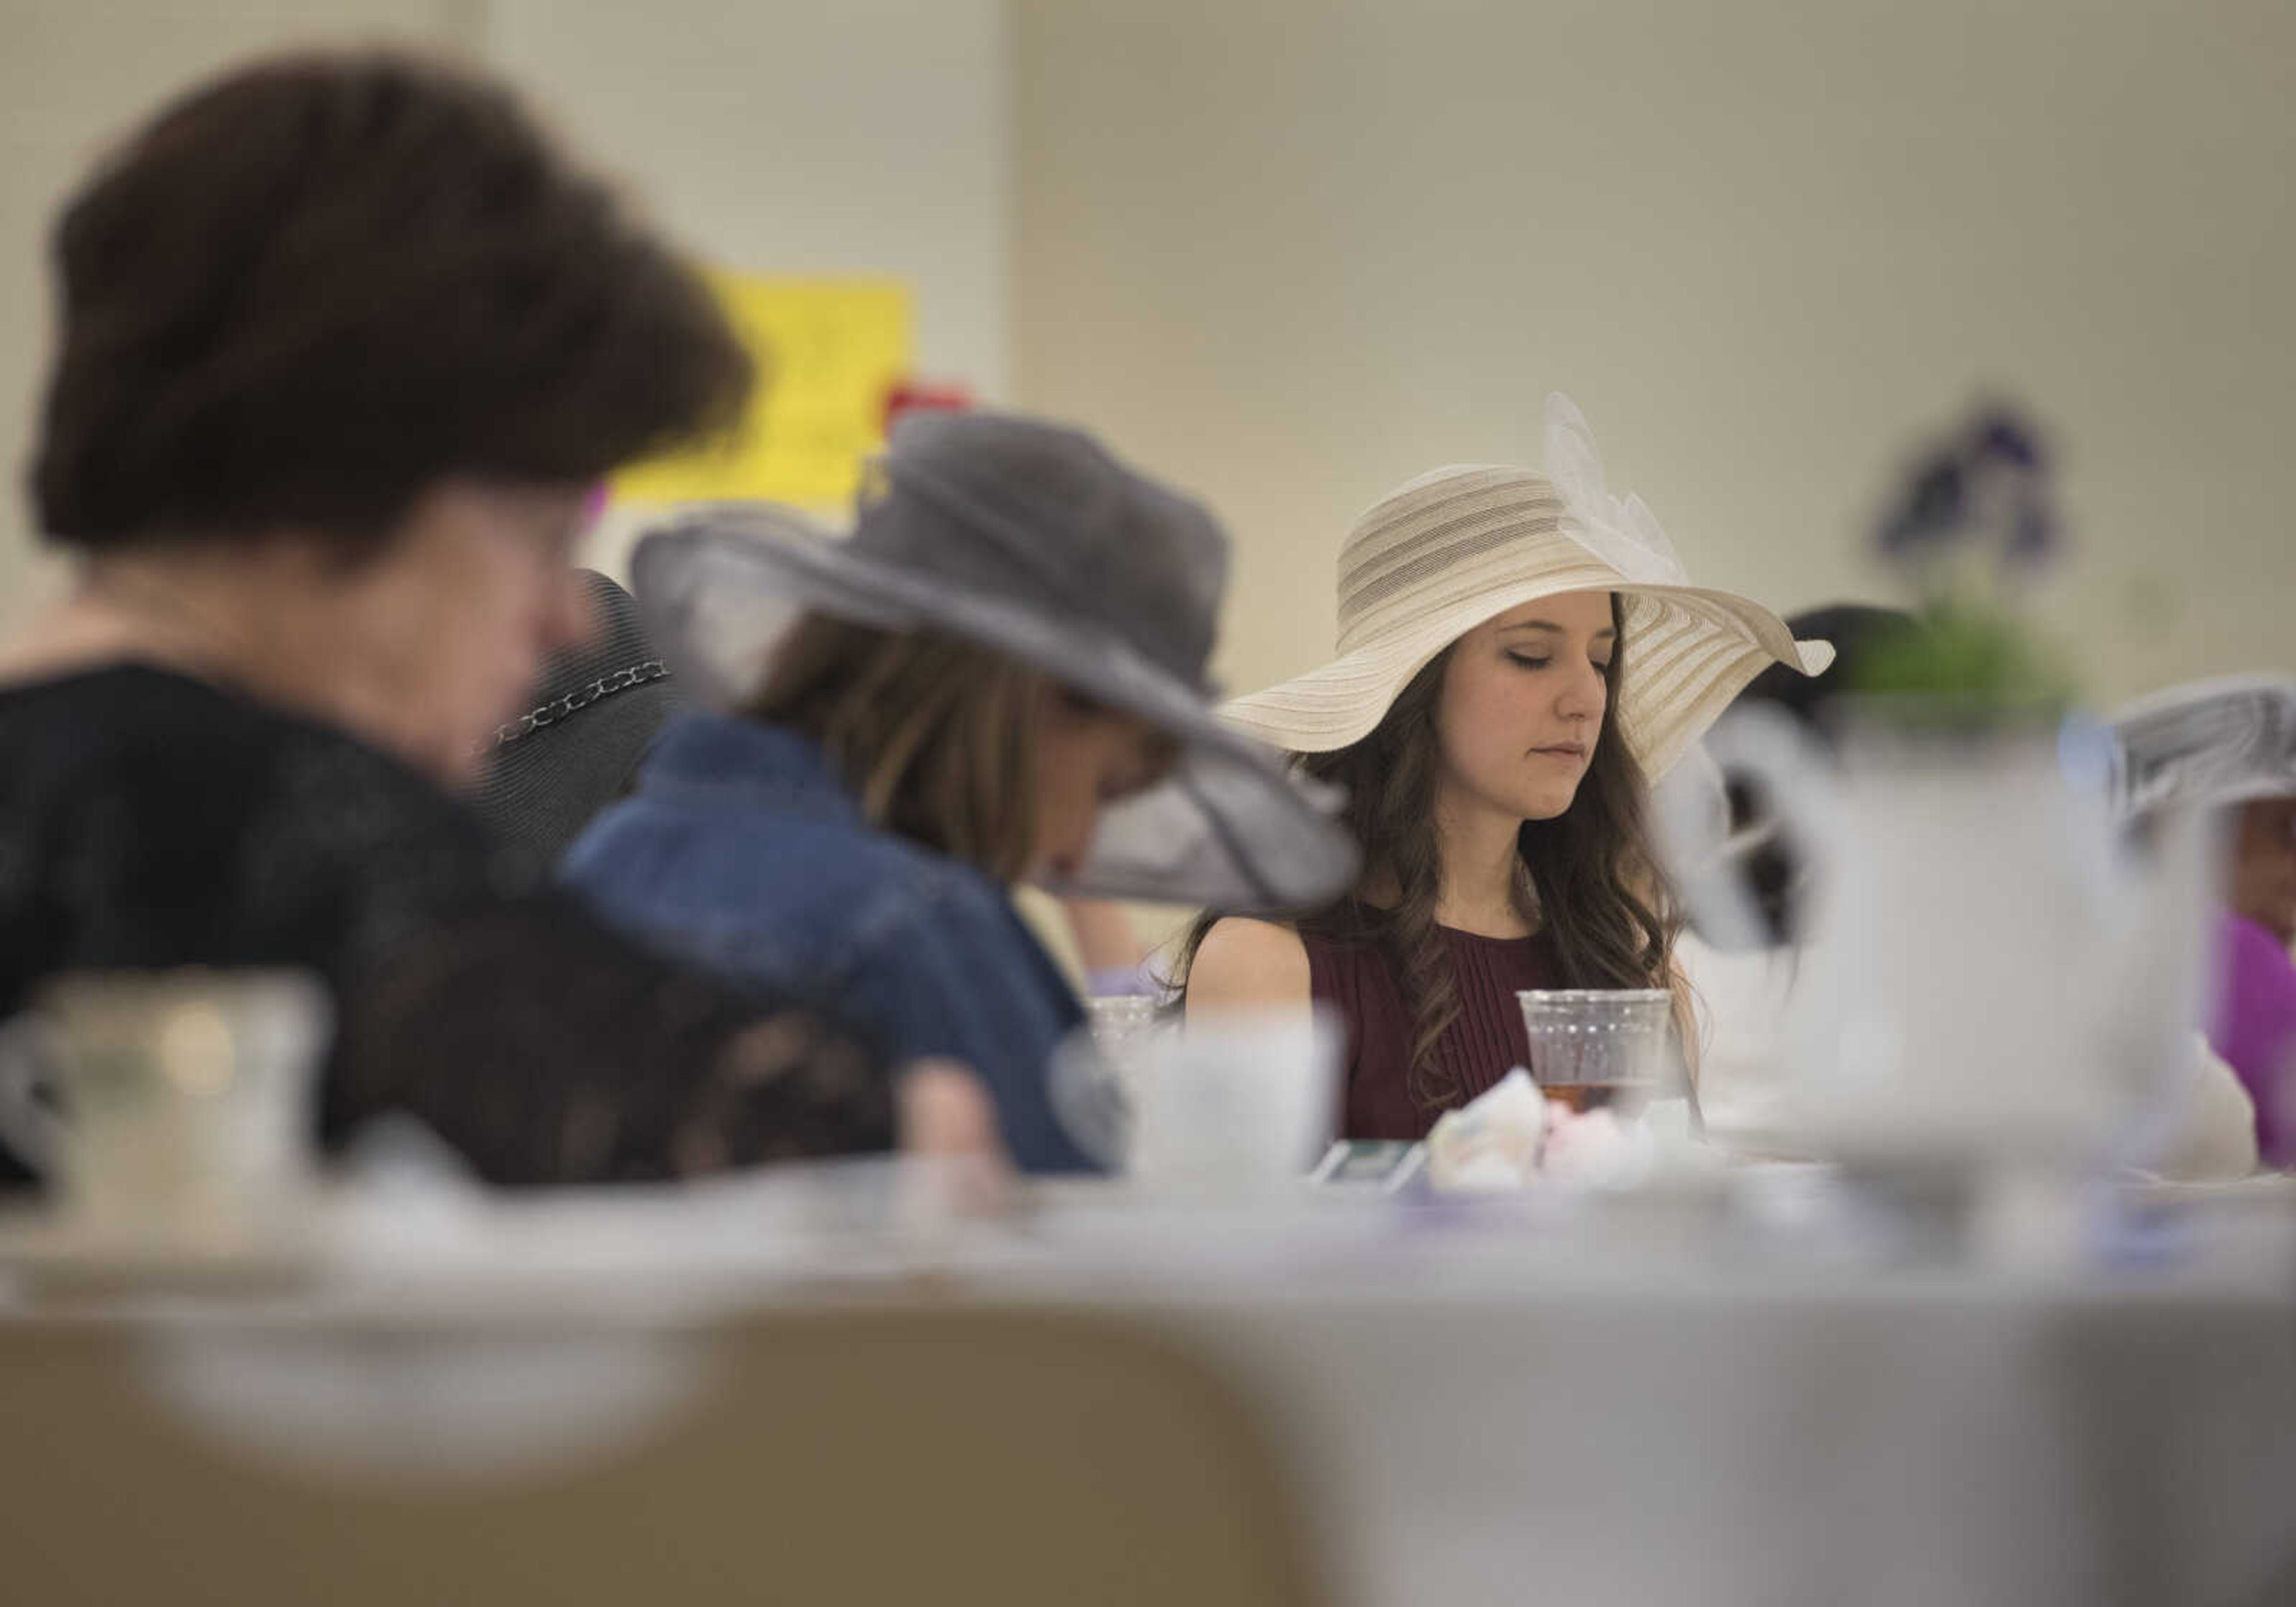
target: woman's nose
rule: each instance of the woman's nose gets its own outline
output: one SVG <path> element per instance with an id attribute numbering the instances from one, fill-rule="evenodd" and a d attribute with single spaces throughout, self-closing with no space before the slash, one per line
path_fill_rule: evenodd
<path id="1" fill-rule="evenodd" d="M 1607 687 L 1603 670 L 1588 663 L 1570 677 L 1558 696 L 1557 711 L 1563 718 L 1575 720 L 1595 719 L 1602 716 L 1607 695 Z"/>

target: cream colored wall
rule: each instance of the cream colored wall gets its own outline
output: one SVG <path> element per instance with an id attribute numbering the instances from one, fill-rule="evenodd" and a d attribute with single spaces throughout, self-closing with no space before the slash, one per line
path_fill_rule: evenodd
<path id="1" fill-rule="evenodd" d="M 999 0 L 676 0 L 647 6 L 586 5 L 569 0 L 488 0 L 485 51 L 579 146 L 627 181 L 680 242 L 716 263 L 755 272 L 898 276 L 914 289 L 919 373 L 963 382 L 988 400 L 1007 391 L 1010 130 L 1005 5 Z M 641 519 L 610 515 L 590 558 L 619 573 Z"/>
<path id="2" fill-rule="evenodd" d="M 920 368 L 999 396 L 1005 386 L 1009 132 L 1004 8 L 1000 0 L 679 0 L 643 6 L 587 5 L 574 0 L 488 0 L 485 53 L 585 151 L 628 181 L 676 239 L 716 262 L 759 273 L 889 275 L 909 281 L 916 297 Z"/>
<path id="3" fill-rule="evenodd" d="M 45 255 L 55 207 L 108 144 L 193 79 L 250 53 L 298 44 L 387 40 L 452 49 L 472 37 L 473 0 L 0 0 L 0 445 L 7 467 L 7 491 L 0 499 L 0 632 L 4 632 L 62 584 L 62 564 L 36 547 L 20 480 L 49 351 L 52 290 Z"/>
<path id="4" fill-rule="evenodd" d="M 1646 494 L 1701 574 L 1791 606 L 1878 588 L 1855 539 L 1899 446 L 1987 387 L 2024 396 L 2062 434 L 2082 549 L 2054 604 L 2101 695 L 2225 668 L 2285 663 L 2296 545 L 2283 535 L 2276 471 L 2296 414 L 2288 274 L 2296 238 L 2284 175 L 2296 166 L 2296 12 L 2278 4 L 1763 0 L 1719 10 L 1671 0 L 1583 4 L 1176 0 L 678 0 L 633 9 L 553 0 L 0 1 L 0 437 L 19 465 L 48 332 L 43 242 L 54 201 L 110 135 L 198 70 L 285 39 L 384 36 L 472 44 L 507 70 L 583 148 L 634 182 L 674 231 L 715 258 L 791 271 L 902 273 L 918 284 L 922 367 L 1102 427 L 1141 460 L 1209 493 L 1241 537 L 1226 676 L 1257 684 L 1314 662 L 1329 644 L 1329 551 L 1353 512 L 1388 485 L 1440 460 L 1535 456 L 1538 398 L 1561 385 L 1588 408 L 1620 480 Z M 0 504 L 0 628 L 42 585 L 14 494 Z"/>
<path id="5" fill-rule="evenodd" d="M 1451 460 L 1536 460 L 1540 398 L 1563 388 L 1589 413 L 1618 485 L 1643 492 L 1697 575 L 1786 607 L 1882 592 L 1858 536 L 1901 448 L 1988 389 L 2021 398 L 2060 433 L 2080 550 L 2051 607 L 2102 698 L 2211 671 L 2291 664 L 2296 555 L 2284 488 L 2295 422 L 2296 7 L 2223 0 L 1813 0 L 1376 3 L 1373 0 L 1020 0 L 1017 14 L 1016 396 L 1029 406 L 1087 420 L 1142 461 L 1209 495 L 1240 537 L 1223 668 L 1232 685 L 1262 685 L 1328 656 L 1333 546 L 1361 506 L 1414 471 Z"/>

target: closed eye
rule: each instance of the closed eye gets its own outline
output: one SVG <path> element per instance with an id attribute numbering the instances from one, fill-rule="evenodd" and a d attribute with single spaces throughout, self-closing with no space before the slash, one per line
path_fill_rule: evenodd
<path id="1" fill-rule="evenodd" d="M 1533 658 L 1512 652 L 1504 654 L 1512 664 L 1527 670 L 1541 670 L 1550 666 L 1554 661 L 1553 657 Z M 1607 676 L 1611 667 L 1609 660 L 1590 661 L 1597 672 Z"/>

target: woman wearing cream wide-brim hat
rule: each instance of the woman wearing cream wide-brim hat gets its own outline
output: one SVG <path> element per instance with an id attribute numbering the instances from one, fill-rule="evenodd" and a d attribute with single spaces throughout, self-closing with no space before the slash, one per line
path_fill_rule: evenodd
<path id="1" fill-rule="evenodd" d="M 1365 874 L 1348 896 L 1281 922 L 1208 914 L 1189 939 L 1181 982 L 1192 1016 L 1243 1006 L 1327 1004 L 1349 1029 L 1343 1132 L 1349 1137 L 1419 1137 L 1442 1111 L 1470 1100 L 1528 1056 L 1516 990 L 1538 987 L 1673 988 L 1672 922 L 1644 837 L 1647 791 L 1760 669 L 1777 662 L 1815 675 L 1833 656 L 1824 643 L 1798 643 L 1777 615 L 1735 594 L 1693 586 L 1661 528 L 1639 498 L 1611 496 L 1587 421 L 1559 394 L 1547 402 L 1545 472 L 1489 464 L 1441 468 L 1407 482 L 1359 518 L 1339 552 L 1339 654 L 1332 663 L 1224 707 L 1233 726 L 1300 756 L 1303 771 L 1347 789 L 1347 821 L 1365 849 Z"/>

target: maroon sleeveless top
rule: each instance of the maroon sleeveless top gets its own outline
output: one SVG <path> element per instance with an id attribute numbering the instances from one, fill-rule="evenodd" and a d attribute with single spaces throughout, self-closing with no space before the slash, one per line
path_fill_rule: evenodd
<path id="1" fill-rule="evenodd" d="M 1341 1136 L 1355 1139 L 1415 1139 L 1423 1137 L 1444 1107 L 1423 1107 L 1414 1101 L 1406 1083 L 1414 1026 L 1399 982 L 1374 945 L 1301 934 L 1309 961 L 1312 997 L 1333 1010 L 1346 1024 L 1348 1041 Z M 1516 991 L 1554 987 L 1557 971 L 1546 938 L 1494 939 L 1440 927 L 1456 973 L 1461 1009 L 1440 1042 L 1439 1052 L 1459 1086 L 1450 1104 L 1465 1103 L 1492 1086 L 1512 1068 L 1529 1063 L 1528 1037 Z"/>

